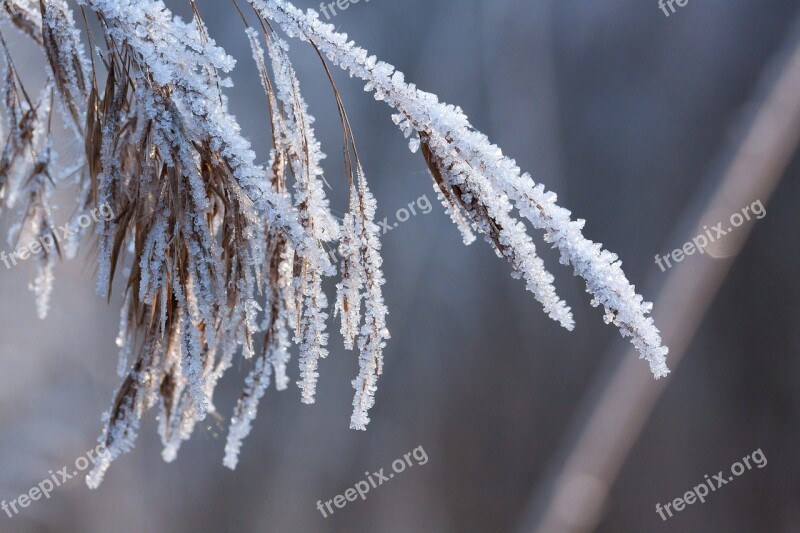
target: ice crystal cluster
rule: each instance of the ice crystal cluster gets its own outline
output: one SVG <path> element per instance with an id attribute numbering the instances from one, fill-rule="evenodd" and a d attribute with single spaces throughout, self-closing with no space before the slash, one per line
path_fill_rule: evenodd
<path id="1" fill-rule="evenodd" d="M 577 219 L 470 124 L 463 111 L 405 81 L 403 74 L 353 43 L 311 11 L 303 12 L 284 0 L 250 0 L 252 28 L 243 12 L 244 28 L 264 90 L 272 134 L 269 164 L 261 165 L 228 108 L 225 92 L 235 61 L 214 42 L 192 0 L 193 20 L 183 21 L 157 0 L 10 0 L 3 0 L 4 32 L 13 25 L 40 47 L 48 65 L 46 84 L 35 94 L 24 88 L 5 38 L 0 43 L 5 69 L 2 88 L 5 144 L 0 161 L 0 210 L 18 213 L 8 239 L 13 243 L 35 240 L 54 225 L 51 195 L 56 188 L 73 188 L 77 201 L 72 218 L 106 205 L 116 214 L 86 231 L 96 238 L 97 290 L 110 301 L 114 287 L 123 303 L 118 339 L 121 384 L 105 417 L 101 441 L 110 452 L 86 478 L 91 487 L 98 486 L 112 460 L 133 447 L 142 415 L 156 408 L 165 461 L 172 461 L 199 421 L 215 411 L 214 387 L 238 354 L 252 364 L 231 419 L 223 464 L 233 469 L 262 397 L 272 381 L 280 391 L 289 386 L 288 367 L 293 344 L 298 352 L 300 393 L 303 403 L 314 403 L 320 359 L 327 357 L 329 307 L 339 321 L 346 348 L 360 352 L 350 427 L 365 430 L 383 366 L 383 350 L 389 337 L 375 201 L 357 151 L 352 128 L 327 64 L 333 64 L 365 82 L 365 89 L 394 109 L 393 120 L 408 139 L 411 152 L 421 152 L 443 205 L 469 245 L 478 233 L 507 261 L 552 318 L 570 331 L 575 325 L 569 307 L 559 297 L 525 224 L 537 229 L 585 281 L 594 305 L 604 307 L 606 322 L 615 324 L 648 362 L 656 379 L 667 374 L 666 353 L 646 303 L 624 276 L 618 257 L 582 236 L 583 220 Z M 335 95 L 345 141 L 345 173 L 350 191 L 347 211 L 341 223 L 331 214 L 322 163 L 324 157 L 284 37 L 312 43 L 321 58 L 321 71 Z M 46 315 L 56 259 L 63 252 L 58 246 L 39 256 L 33 286 L 40 316 Z M 83 149 L 77 166 L 58 164 L 51 133 L 53 109 Z M 340 277 L 331 307 L 322 282 L 338 272 Z M 67 256 L 75 254 L 78 235 L 64 248 Z M 93 16 L 103 35 L 86 30 Z M 327 250 L 339 247 L 335 263 Z"/>

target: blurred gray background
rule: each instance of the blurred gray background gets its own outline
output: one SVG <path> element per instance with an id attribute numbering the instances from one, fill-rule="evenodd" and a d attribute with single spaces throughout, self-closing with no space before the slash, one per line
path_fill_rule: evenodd
<path id="1" fill-rule="evenodd" d="M 100 490 L 91 491 L 77 478 L 12 519 L 0 514 L 0 532 L 306 532 L 513 531 L 553 463 L 574 415 L 605 354 L 616 345 L 618 334 L 588 302 L 583 283 L 545 246 L 540 246 L 578 323 L 572 334 L 545 317 L 537 303 L 482 241 L 467 248 L 437 202 L 432 213 L 413 217 L 383 237 L 391 340 L 368 432 L 348 430 L 357 355 L 342 349 L 338 332 L 331 335 L 331 356 L 322 362 L 316 405 L 301 405 L 297 387 L 267 392 L 235 473 L 221 466 L 227 426 L 209 418 L 183 447 L 175 464 L 162 463 L 153 415 L 143 423 L 136 449 L 113 464 Z M 671 240 L 672 229 L 696 196 L 771 57 L 778 51 L 800 9 L 797 0 L 694 0 L 667 19 L 654 1 L 533 0 L 374 0 L 355 4 L 331 20 L 357 42 L 401 70 L 420 87 L 462 107 L 478 127 L 587 223 L 586 234 L 620 255 L 630 280 L 639 287 L 648 276 L 661 276 L 652 259 L 682 244 Z M 798 262 L 800 159 L 795 157 L 727 279 L 610 492 L 597 532 L 673 531 L 800 532 L 800 266 Z M 118 379 L 115 341 L 120 302 L 95 297 L 89 244 L 81 257 L 58 268 L 50 318 L 38 322 L 28 285 L 33 265 L 0 272 L 0 499 L 11 500 L 93 447 Z M 436 202 L 421 156 L 409 153 L 385 106 L 363 92 L 361 84 L 334 70 L 383 219 L 423 195 Z M 269 141 L 265 102 L 238 15 L 227 1 L 197 0 L 213 37 L 238 60 L 229 106 L 264 161 Z M 333 97 L 313 49 L 294 41 L 293 54 L 324 150 L 334 208 L 344 211 L 346 186 L 341 160 L 341 135 Z M 667 502 L 759 447 L 768 461 L 665 523 L 654 511 L 655 502 Z M 328 500 L 420 445 L 430 460 L 408 470 L 326 519 L 316 509 L 317 500 Z M 228 417 L 250 366 L 241 362 L 226 375 L 214 403 Z M 693 256 L 675 268 L 690 269 L 711 258 Z M 167 2 L 185 17 L 187 2 Z M 319 8 L 316 2 L 297 0 L 297 6 Z M 23 64 L 35 71 L 36 56 Z"/>

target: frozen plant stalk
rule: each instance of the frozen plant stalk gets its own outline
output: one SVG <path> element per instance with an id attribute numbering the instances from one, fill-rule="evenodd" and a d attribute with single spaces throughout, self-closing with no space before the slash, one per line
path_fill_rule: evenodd
<path id="1" fill-rule="evenodd" d="M 228 108 L 224 89 L 232 84 L 227 75 L 236 62 L 213 41 L 193 0 L 193 20 L 183 22 L 157 0 L 77 0 L 88 14 L 96 14 L 105 47 L 85 46 L 67 0 L 3 0 L 3 15 L 41 48 L 48 65 L 48 79 L 38 103 L 31 101 L 17 77 L 10 52 L 1 40 L 6 69 L 3 97 L 8 133 L 0 164 L 0 212 L 23 204 L 14 236 L 39 234 L 52 224 L 48 200 L 53 187 L 75 187 L 78 199 L 73 218 L 101 205 L 115 213 L 113 220 L 100 220 L 93 231 L 98 240 L 98 291 L 109 298 L 118 284 L 123 303 L 119 336 L 121 384 L 106 415 L 102 441 L 109 453 L 86 478 L 90 486 L 97 487 L 112 460 L 132 449 L 142 415 L 158 408 L 164 459 L 171 462 L 200 419 L 217 411 L 212 398 L 217 382 L 239 353 L 253 365 L 231 419 L 223 464 L 236 467 L 242 441 L 249 433 L 261 398 L 273 379 L 278 390 L 287 388 L 291 341 L 298 346 L 302 402 L 313 404 L 321 359 L 328 354 L 326 277 L 337 274 L 327 250 L 338 242 L 340 279 L 334 304 L 346 348 L 360 351 L 350 427 L 365 430 L 383 366 L 383 351 L 389 338 L 376 207 L 356 146 L 354 134 L 326 60 L 366 82 L 365 89 L 389 105 L 413 152 L 421 152 L 443 205 L 469 245 L 477 232 L 509 263 L 550 317 L 569 330 L 575 327 L 570 309 L 558 295 L 522 219 L 533 225 L 586 282 L 593 304 L 605 308 L 605 319 L 633 342 L 657 379 L 669 373 L 659 333 L 648 315 L 651 309 L 625 277 L 617 256 L 581 235 L 584 222 L 556 204 L 556 199 L 471 125 L 463 112 L 406 82 L 403 74 L 355 45 L 312 11 L 302 12 L 286 0 L 248 0 L 258 22 L 252 26 L 242 14 L 253 57 L 262 81 L 272 133 L 269 162 L 262 166 Z M 276 30 L 315 46 L 335 95 L 344 136 L 345 170 L 350 190 L 348 209 L 341 224 L 331 214 L 322 167 L 323 153 L 289 53 L 289 44 Z M 56 101 L 64 124 L 82 147 L 78 172 L 56 172 L 50 133 L 51 101 Z M 55 258 L 51 253 L 43 259 L 34 287 L 40 299 L 40 313 L 46 311 Z"/>

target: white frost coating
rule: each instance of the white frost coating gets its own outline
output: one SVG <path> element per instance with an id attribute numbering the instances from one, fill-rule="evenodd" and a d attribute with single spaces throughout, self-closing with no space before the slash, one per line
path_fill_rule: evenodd
<path id="1" fill-rule="evenodd" d="M 364 276 L 360 253 L 361 252 L 360 237 L 363 231 L 362 217 L 359 215 L 360 201 L 357 187 L 351 186 L 350 190 L 349 209 L 344 218 L 343 225 L 343 233 L 339 247 L 339 253 L 342 258 L 342 278 L 337 287 L 337 298 L 335 306 L 335 315 L 341 315 L 341 333 L 344 339 L 344 347 L 349 350 L 353 349 L 361 320 L 361 305 Z"/>
<path id="2" fill-rule="evenodd" d="M 326 325 L 328 300 L 322 289 L 323 277 L 336 273 L 322 244 L 338 239 L 342 230 L 330 212 L 328 200 L 324 194 L 321 162 L 325 157 L 312 127 L 314 121 L 300 92 L 299 82 L 288 56 L 288 43 L 267 34 L 267 48 L 272 64 L 277 99 L 284 111 L 284 118 L 277 126 L 276 139 L 278 150 L 284 153 L 295 178 L 295 204 L 302 224 L 306 231 L 306 239 L 298 252 L 302 259 L 307 279 L 298 280 L 295 287 L 304 304 L 294 342 L 299 344 L 301 379 L 298 385 L 302 392 L 302 403 L 313 404 L 318 376 L 317 368 L 320 360 L 328 355 Z M 255 40 L 250 32 L 251 43 Z"/>
<path id="3" fill-rule="evenodd" d="M 448 181 L 483 176 L 496 194 L 506 196 L 520 212 L 538 228 L 545 231 L 546 239 L 560 249 L 562 262 L 572 264 L 576 274 L 583 277 L 596 305 L 602 304 L 609 318 L 632 343 L 648 362 L 655 377 L 660 378 L 669 373 L 666 363 L 667 348 L 661 345 L 660 335 L 648 314 L 651 308 L 636 292 L 621 270 L 617 257 L 584 237 L 581 232 L 583 222 L 571 220 L 569 212 L 555 204 L 556 196 L 534 183 L 528 174 L 522 174 L 515 162 L 503 155 L 500 148 L 490 143 L 483 133 L 475 131 L 460 108 L 439 102 L 436 95 L 418 90 L 415 85 L 406 83 L 403 74 L 348 40 L 347 35 L 336 32 L 334 26 L 322 22 L 313 10 L 303 12 L 284 0 L 249 0 L 262 16 L 276 22 L 289 36 L 311 41 L 335 64 L 367 82 L 365 89 L 375 93 L 375 97 L 401 112 L 416 131 L 436 136 L 441 142 L 430 147 L 442 161 L 455 163 L 459 168 L 447 176 Z M 561 306 L 554 317 L 563 323 L 566 315 Z"/>
<path id="4" fill-rule="evenodd" d="M 80 32 L 76 26 L 72 11 L 65 0 L 45 0 L 42 21 L 43 37 L 50 65 L 49 71 L 54 80 L 57 80 L 59 103 L 65 123 L 70 125 L 77 136 L 82 136 L 86 120 L 86 111 L 84 107 L 77 107 L 74 103 L 85 101 L 88 96 L 86 83 L 89 78 L 90 66 L 80 36 Z M 46 45 L 49 41 L 57 43 L 56 50 Z M 56 70 L 53 65 L 59 66 Z"/>
<path id="5" fill-rule="evenodd" d="M 31 242 L 40 241 L 48 235 L 55 224 L 51 209 L 52 203 L 51 195 L 52 187 L 50 180 L 54 167 L 53 163 L 56 158 L 55 152 L 52 146 L 52 138 L 48 135 L 39 152 L 34 173 L 31 177 L 30 196 L 36 204 L 31 206 L 35 214 L 29 218 L 29 226 L 26 230 L 27 235 L 22 238 L 22 242 Z M 56 255 L 55 250 L 44 250 L 36 255 L 36 275 L 31 284 L 31 289 L 34 293 L 36 298 L 37 318 L 44 320 L 48 314 L 50 299 L 53 288 L 54 276 L 53 272 L 56 262 Z"/>
<path id="6" fill-rule="evenodd" d="M 277 264 L 277 280 L 273 298 L 275 309 L 269 314 L 265 316 L 265 324 L 274 319 L 275 323 L 271 338 L 276 344 L 269 357 L 275 376 L 276 389 L 280 391 L 286 389 L 290 381 L 286 373 L 288 363 L 290 359 L 289 327 L 297 321 L 296 312 L 296 303 L 293 297 L 292 267 L 294 260 L 294 250 L 287 244 L 283 242 L 283 249 L 279 251 L 276 258 Z"/>
<path id="7" fill-rule="evenodd" d="M 120 314 L 120 323 L 118 336 L 115 340 L 116 346 L 120 348 L 118 358 L 117 373 L 119 377 L 124 377 L 127 372 L 128 362 L 131 356 L 132 348 L 132 344 L 128 338 L 126 338 L 129 329 L 128 318 L 128 307 L 130 304 L 130 293 L 126 293 L 124 299 Z"/>
<path id="8" fill-rule="evenodd" d="M 240 133 L 240 126 L 228 112 L 224 99 L 219 99 L 217 89 L 208 82 L 206 72 L 229 72 L 236 62 L 211 40 L 203 42 L 195 26 L 173 17 L 161 1 L 79 0 L 102 14 L 109 24 L 109 33 L 120 43 L 125 43 L 134 54 L 136 64 L 151 75 L 156 84 L 173 88 L 172 99 L 176 107 L 168 111 L 178 113 L 183 122 L 211 140 L 212 148 L 222 153 L 232 167 L 236 179 L 267 218 L 267 222 L 288 228 L 292 237 L 300 237 L 302 233 L 287 197 L 273 192 L 265 178 L 265 169 L 255 163 L 255 155 L 250 144 Z M 178 146 L 187 157 L 185 168 L 191 169 L 193 147 L 186 145 Z M 142 86 L 146 87 L 151 80 L 141 78 Z M 149 110 L 153 114 L 164 111 L 154 108 Z M 199 196 L 195 199 L 201 206 L 203 198 Z"/>
<path id="9" fill-rule="evenodd" d="M 375 224 L 376 202 L 368 188 L 363 170 L 359 167 L 358 172 L 360 195 L 361 230 L 362 230 L 360 255 L 362 263 L 361 267 L 365 291 L 364 300 L 365 304 L 364 319 L 358 342 L 360 352 L 359 363 L 360 373 L 352 383 L 356 392 L 353 402 L 354 409 L 350 424 L 351 429 L 365 430 L 369 422 L 368 411 L 374 404 L 374 395 L 377 388 L 377 380 L 383 370 L 383 350 L 390 335 L 386 323 L 387 310 L 382 293 L 382 286 L 385 282 L 381 267 L 382 263 L 379 238 L 380 228 Z"/>
<path id="10" fill-rule="evenodd" d="M 257 359 L 255 367 L 247 377 L 245 383 L 245 389 L 237 405 L 232 417 L 225 449 L 224 465 L 233 471 L 237 466 L 242 442 L 249 434 L 252 428 L 252 422 L 256 417 L 258 405 L 269 385 L 272 366 L 264 357 Z"/>
<path id="11" fill-rule="evenodd" d="M 8 107 L 6 119 L 9 133 L 2 159 L 3 174 L 0 178 L 0 210 L 19 204 L 19 221 L 11 226 L 8 233 L 8 244 L 14 248 L 21 246 L 27 248 L 30 256 L 34 258 L 36 273 L 29 286 L 35 297 L 37 317 L 44 320 L 47 316 L 54 278 L 53 273 L 57 254 L 51 232 L 54 225 L 52 193 L 58 176 L 55 170 L 57 157 L 48 125 L 53 103 L 53 83 L 48 79 L 36 103 L 31 105 L 24 99 L 20 99 L 13 66 L 6 55 L 6 75 L 3 90 L 3 97 Z M 35 254 L 31 248 L 35 244 L 40 248 Z"/>

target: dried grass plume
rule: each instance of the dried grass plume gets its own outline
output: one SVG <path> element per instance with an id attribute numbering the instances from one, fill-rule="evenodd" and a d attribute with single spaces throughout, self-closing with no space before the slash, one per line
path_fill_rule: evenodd
<path id="1" fill-rule="evenodd" d="M 250 0 L 248 13 L 239 10 L 265 94 L 265 113 L 272 130 L 269 163 L 262 166 L 229 110 L 225 93 L 235 61 L 212 39 L 193 0 L 193 20 L 182 21 L 157 0 L 79 0 L 79 18 L 66 0 L 2 0 L 4 18 L 40 48 L 48 64 L 48 81 L 34 94 L 24 88 L 5 40 L 0 33 L 0 52 L 5 64 L 2 89 L 5 143 L 0 161 L 0 212 L 16 212 L 11 243 L 38 238 L 53 225 L 51 192 L 71 188 L 77 198 L 72 220 L 104 205 L 116 215 L 73 237 L 62 252 L 72 257 L 81 238 L 95 237 L 98 292 L 110 301 L 115 296 L 123 302 L 118 335 L 120 386 L 105 417 L 101 441 L 109 452 L 87 477 L 88 486 L 97 487 L 113 460 L 133 447 L 142 416 L 157 409 L 164 460 L 172 461 L 199 421 L 217 410 L 212 399 L 216 384 L 238 355 L 251 361 L 251 370 L 231 417 L 223 464 L 234 469 L 261 399 L 271 382 L 281 391 L 289 386 L 288 367 L 293 344 L 298 352 L 300 393 L 303 403 L 314 403 L 320 359 L 327 357 L 329 306 L 340 321 L 345 347 L 360 352 L 350 427 L 365 430 L 383 366 L 383 351 L 389 338 L 376 207 L 345 108 L 328 65 L 332 64 L 365 81 L 365 89 L 394 109 L 393 120 L 428 167 L 439 198 L 468 245 L 480 233 L 500 258 L 505 258 L 550 317 L 567 329 L 575 327 L 570 309 L 558 295 L 525 224 L 533 225 L 585 281 L 594 305 L 604 307 L 606 322 L 617 326 L 647 360 L 656 378 L 667 375 L 666 352 L 649 313 L 651 308 L 626 279 L 617 256 L 582 236 L 583 220 L 577 219 L 470 124 L 463 111 L 406 82 L 403 74 L 354 44 L 311 11 L 303 12 L 284 0 Z M 347 212 L 341 222 L 331 214 L 322 163 L 324 156 L 290 56 L 287 37 L 311 43 L 321 58 L 321 72 L 335 96 L 344 137 L 344 165 L 349 191 Z M 37 257 L 34 287 L 40 316 L 46 315 L 59 246 Z M 52 120 L 60 120 L 83 148 L 78 164 L 63 169 L 52 145 Z M 335 301 L 330 305 L 322 283 L 339 271 Z M 101 35 L 91 34 L 89 18 L 96 18 Z M 336 263 L 327 251 L 338 246 Z"/>

